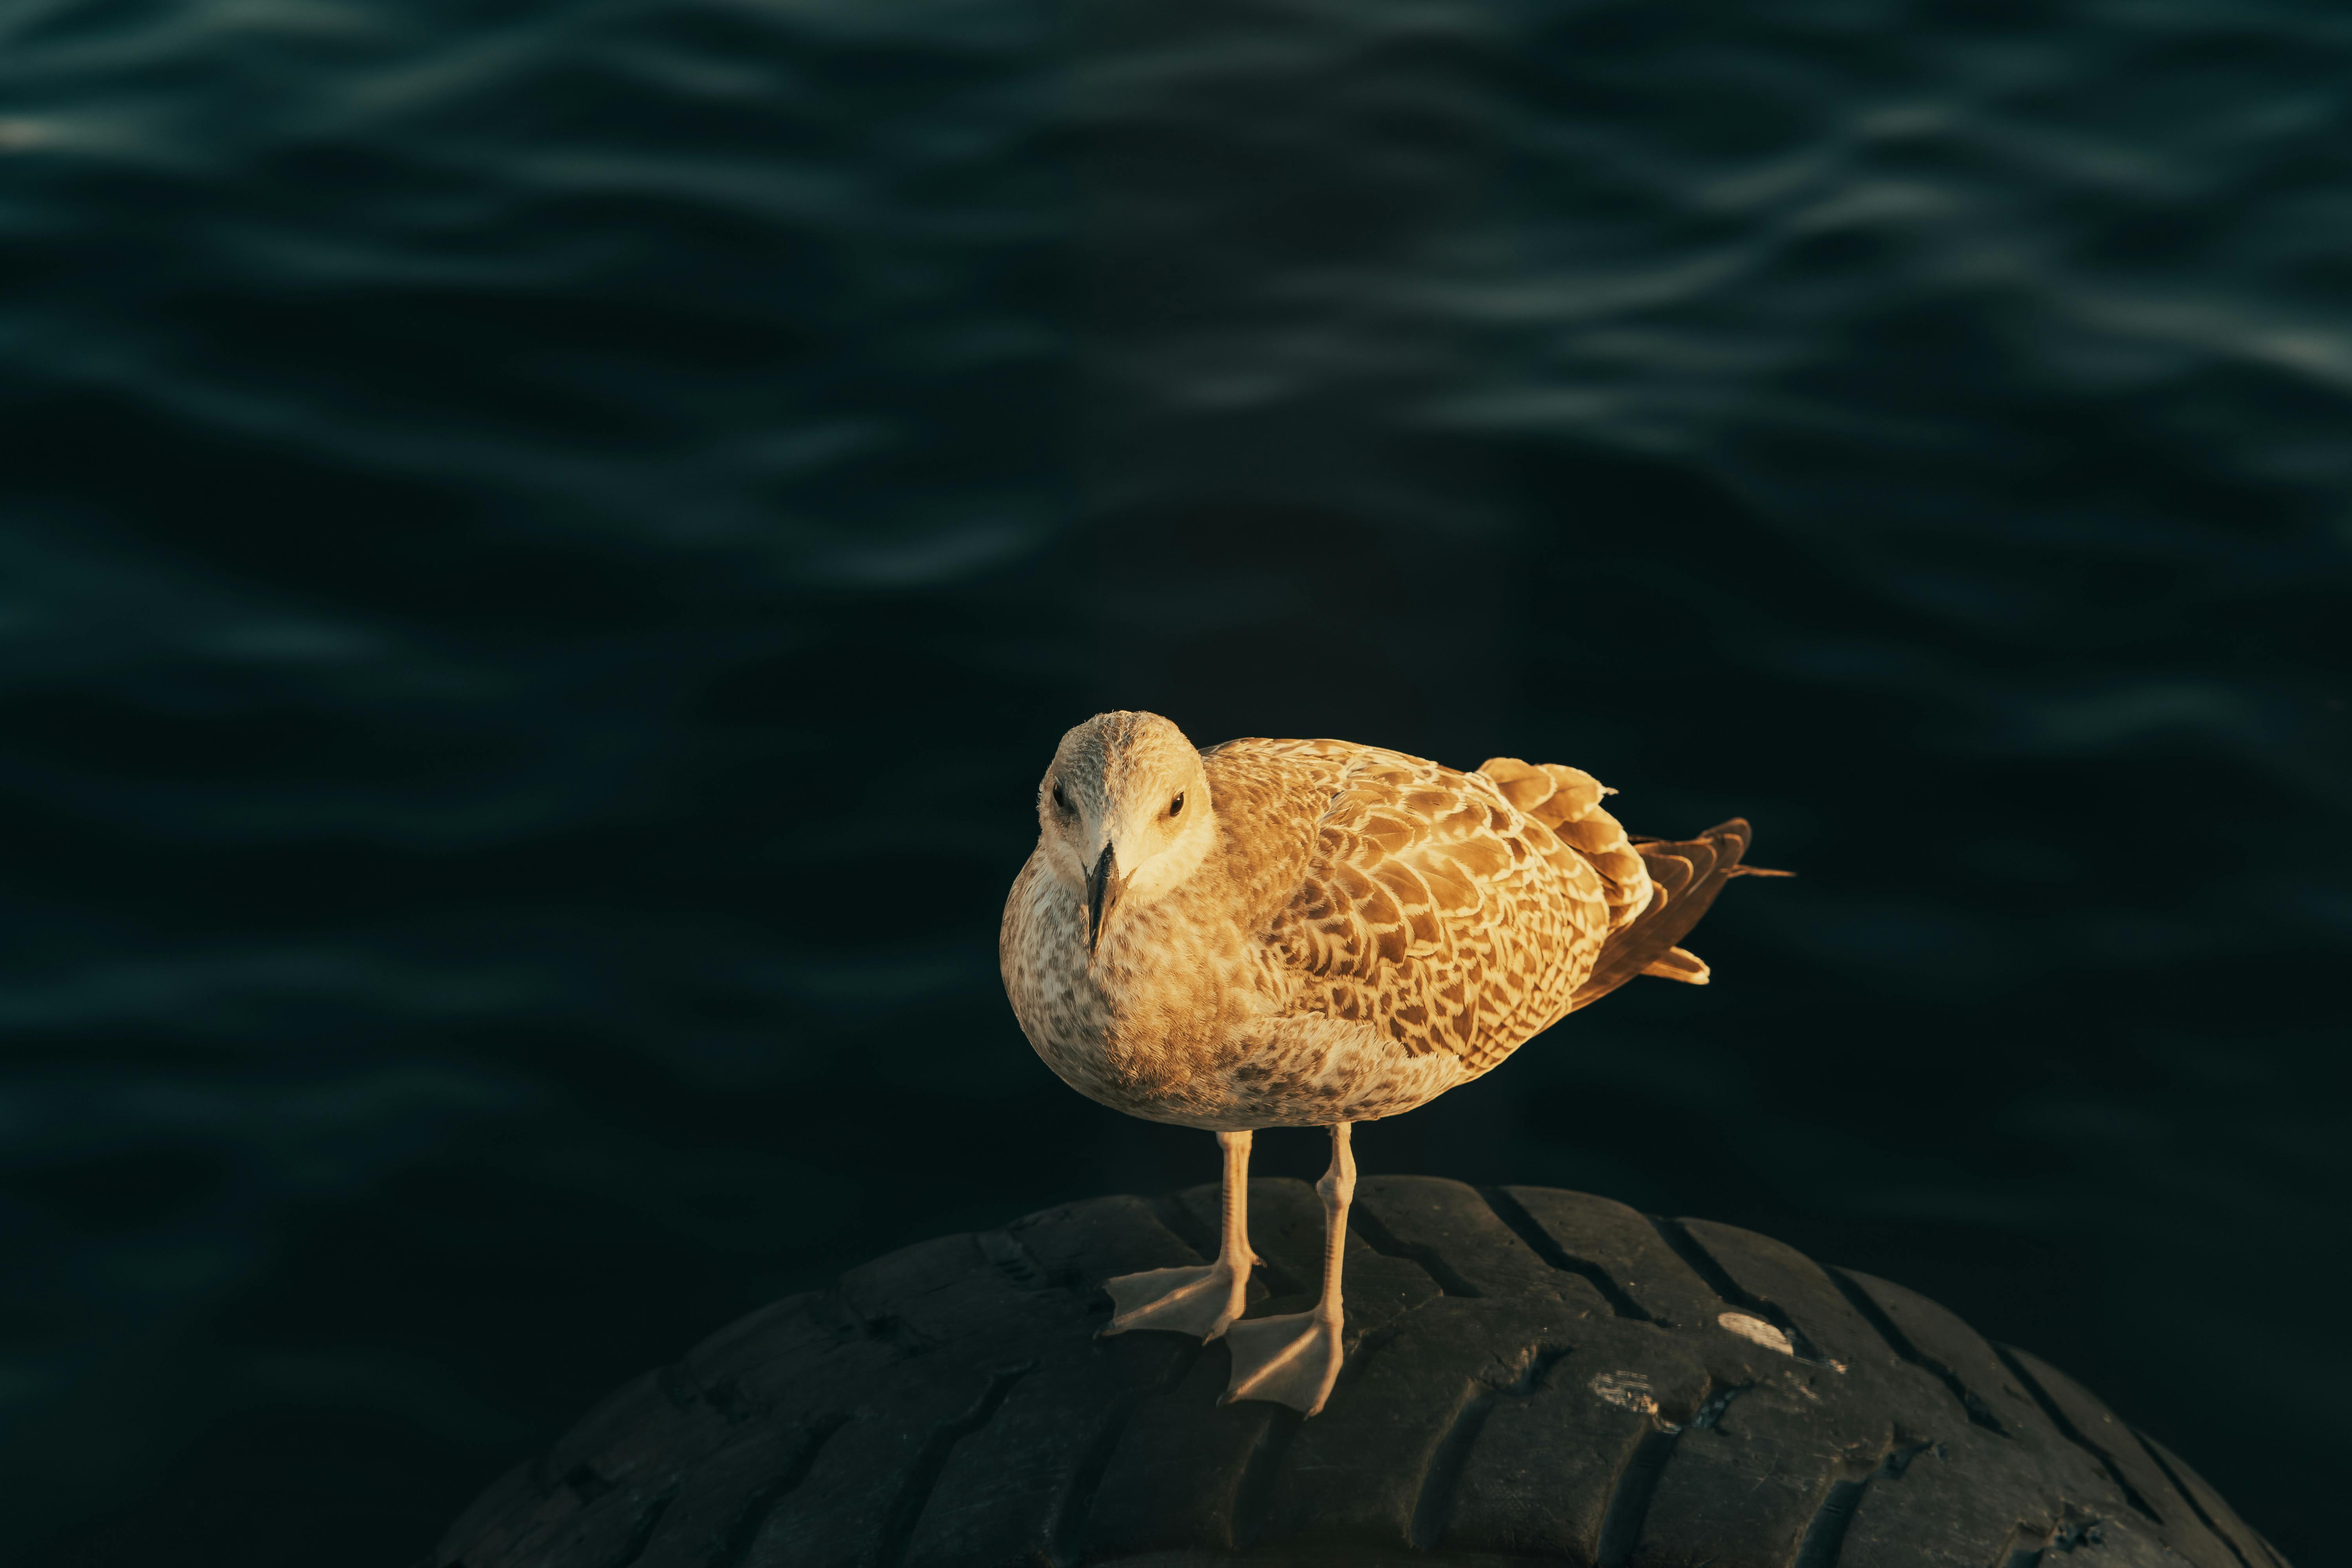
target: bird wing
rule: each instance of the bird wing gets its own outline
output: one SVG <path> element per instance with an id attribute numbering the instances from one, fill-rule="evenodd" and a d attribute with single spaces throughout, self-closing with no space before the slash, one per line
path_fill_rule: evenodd
<path id="1" fill-rule="evenodd" d="M 1653 898 L 1647 866 L 1614 816 L 1600 805 L 1602 796 L 1612 793 L 1589 773 L 1562 764 L 1529 764 L 1517 758 L 1496 757 L 1481 763 L 1479 773 L 1491 779 L 1516 807 L 1543 824 L 1593 868 L 1603 887 L 1611 932 L 1622 930 L 1640 915 Z"/>
<path id="2" fill-rule="evenodd" d="M 1595 813 L 1608 822 L 1607 835 L 1587 832 L 1603 848 L 1623 842 L 1622 831 L 1597 808 L 1601 788 L 1573 769 L 1545 775 L 1549 790 L 1520 789 L 1539 809 L 1551 803 L 1561 830 L 1513 801 L 1510 780 L 1459 772 L 1404 754 L 1329 741 L 1243 741 L 1213 751 L 1240 775 L 1281 774 L 1324 802 L 1289 895 L 1270 910 L 1265 944 L 1296 981 L 1295 1009 L 1365 1022 L 1385 1033 L 1411 1057 L 1445 1050 L 1482 1072 L 1565 1011 L 1612 930 L 1616 910 L 1632 906 L 1641 862 L 1609 882 L 1567 833 Z M 1229 820 L 1224 783 L 1214 782 L 1221 820 Z"/>

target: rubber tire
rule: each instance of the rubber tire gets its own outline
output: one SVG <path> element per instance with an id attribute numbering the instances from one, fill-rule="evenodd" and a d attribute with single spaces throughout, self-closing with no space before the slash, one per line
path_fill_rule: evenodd
<path id="1" fill-rule="evenodd" d="M 834 1289 L 777 1301 L 617 1392 L 538 1458 L 499 1480 L 450 1531 L 431 1563 L 445 1568 L 1002 1568 L 1016 1564 L 1539 1563 L 1673 1568 L 2284 1568 L 2283 1560 L 2182 1462 L 2031 1354 L 1990 1343 L 1937 1305 L 1895 1285 L 1817 1265 L 1772 1239 L 1707 1221 L 1655 1220 L 1604 1199 L 1547 1188 L 1476 1189 L 1433 1178 L 1374 1177 L 1360 1183 L 1345 1260 L 1349 1360 L 1326 1411 L 1311 1421 L 1264 1402 L 1221 1406 L 1227 1352 L 1155 1331 L 1101 1338 L 1107 1276 L 1196 1261 L 1213 1246 L 1217 1191 L 1091 1200 L 901 1250 L 847 1273 Z M 1305 1183 L 1252 1183 L 1252 1237 L 1263 1258 L 1250 1315 L 1303 1309 L 1318 1264 L 1321 1207 Z"/>

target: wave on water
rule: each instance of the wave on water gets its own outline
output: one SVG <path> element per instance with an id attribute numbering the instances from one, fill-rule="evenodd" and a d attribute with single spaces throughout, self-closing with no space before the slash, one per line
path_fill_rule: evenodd
<path id="1" fill-rule="evenodd" d="M 2289 1550 L 2316 1536 L 2324 1412 L 2352 1370 L 2320 1328 L 2342 1270 L 2311 1253 L 2351 1189 L 2328 984 L 2347 942 L 2345 604 L 2352 496 L 2352 16 L 2215 0 L 2136 8 L 1287 0 L 1067 7 L 1009 0 L 24 0 L 0 16 L 0 784 L 8 810 L 0 1038 L 0 1533 L 85 1563 L 235 1539 L 246 1568 L 348 1540 L 352 1561 L 404 1562 L 488 1476 L 614 1384 L 758 1301 L 893 1244 L 1088 1192 L 1201 1180 L 1199 1150 L 1076 1103 L 1029 1058 L 998 994 L 990 943 L 1052 737 L 1095 707 L 1157 706 L 1194 733 L 1343 733 L 1467 763 L 1499 751 L 1591 765 L 1658 831 L 1744 810 L 1801 879 L 1709 917 L 1710 993 L 1622 1002 L 1365 1143 L 1389 1167 L 1568 1184 L 1749 1225 L 1919 1286 L 2074 1371 L 2202 1468 Z"/>

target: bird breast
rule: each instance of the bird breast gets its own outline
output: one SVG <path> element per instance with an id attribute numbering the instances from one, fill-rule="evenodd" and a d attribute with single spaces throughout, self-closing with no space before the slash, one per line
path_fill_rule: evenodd
<path id="1" fill-rule="evenodd" d="M 1006 990 L 1024 1032 L 1042 1059 L 1069 1085 L 1102 1103 L 1145 1119 L 1194 1121 L 1221 1100 L 1218 1083 L 1242 1045 L 1241 1019 L 1275 1007 L 1264 986 L 1269 963 L 1246 963 L 1244 943 L 1233 925 L 1191 907 L 1201 901 L 1191 883 L 1153 904 L 1121 903 L 1090 955 L 1085 909 L 1077 894 L 1055 875 L 1041 852 L 1032 856 L 1008 898 L 1000 934 L 1000 962 Z"/>

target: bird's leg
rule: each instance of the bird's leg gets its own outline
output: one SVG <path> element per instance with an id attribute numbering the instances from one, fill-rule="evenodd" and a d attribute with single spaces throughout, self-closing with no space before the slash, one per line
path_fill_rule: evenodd
<path id="1" fill-rule="evenodd" d="M 1311 1417 L 1324 1406 L 1341 1366 L 1342 1277 L 1348 1215 L 1356 1180 L 1348 1123 L 1332 1126 L 1333 1163 L 1317 1187 L 1326 1211 L 1326 1241 L 1322 1296 L 1309 1312 L 1233 1323 L 1225 1338 L 1232 1359 L 1231 1381 L 1222 1402 L 1255 1398 L 1286 1404 Z"/>
<path id="2" fill-rule="evenodd" d="M 1246 1236 L 1247 1174 L 1253 1133 L 1245 1131 L 1216 1134 L 1224 1156 L 1222 1232 L 1218 1258 L 1210 1265 L 1155 1269 L 1116 1278 L 1105 1282 L 1114 1302 L 1114 1315 L 1101 1332 L 1106 1335 L 1139 1329 L 1164 1330 L 1194 1335 L 1205 1342 L 1225 1332 L 1243 1311 L 1255 1256 Z"/>

